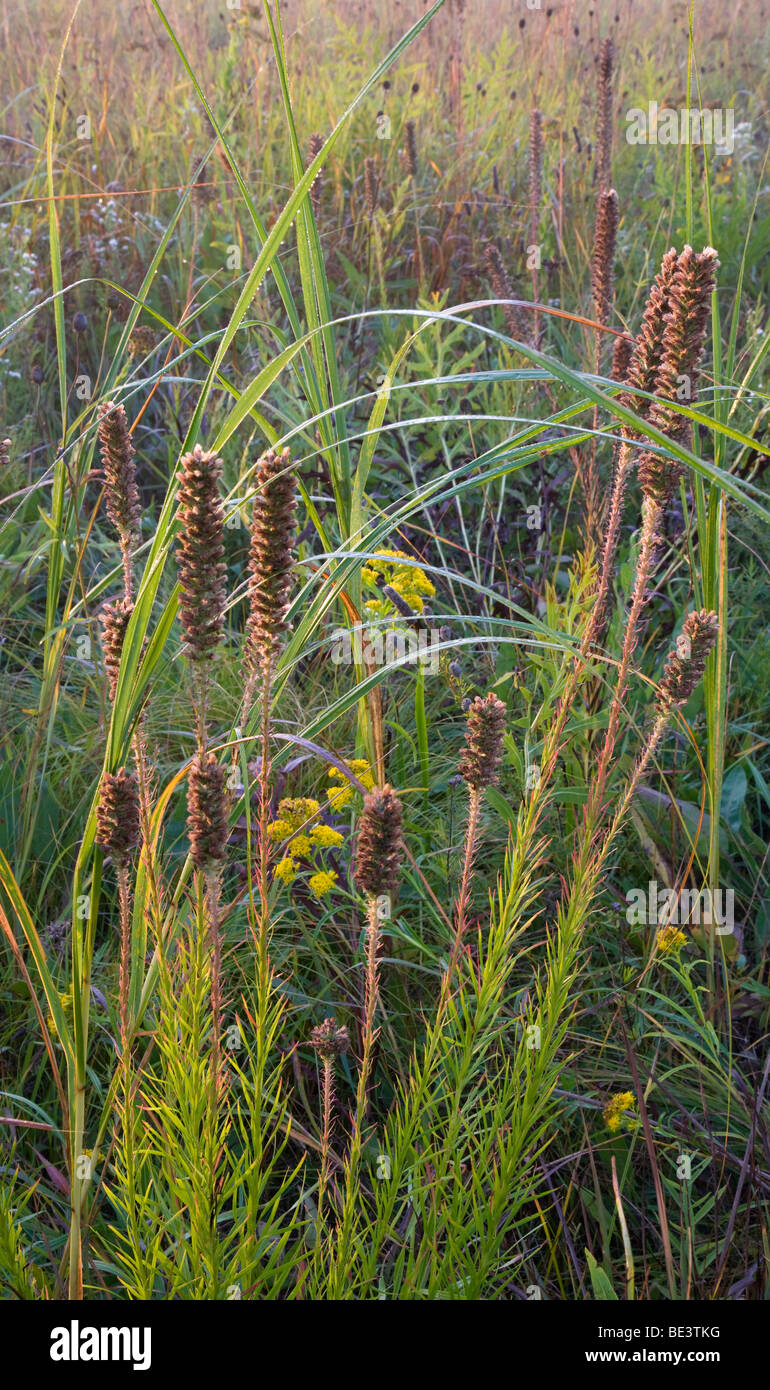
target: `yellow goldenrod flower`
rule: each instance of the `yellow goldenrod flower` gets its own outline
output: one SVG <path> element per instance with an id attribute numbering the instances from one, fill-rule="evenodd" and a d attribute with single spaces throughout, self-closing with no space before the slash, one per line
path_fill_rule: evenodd
<path id="1" fill-rule="evenodd" d="M 290 856 L 286 856 L 279 861 L 275 868 L 275 876 L 287 885 L 291 884 L 297 876 L 297 868 L 294 860 Z"/>
<path id="2" fill-rule="evenodd" d="M 614 1094 L 604 1107 L 602 1113 L 605 1123 L 612 1133 L 616 1133 L 624 1126 L 631 1129 L 636 1121 L 623 1114 L 628 1110 L 633 1110 L 635 1106 L 635 1099 L 632 1092 L 620 1092 Z"/>
<path id="3" fill-rule="evenodd" d="M 333 811 L 338 811 L 345 807 L 353 798 L 353 789 L 349 784 L 341 787 L 329 787 L 328 796 L 330 806 Z"/>
<path id="4" fill-rule="evenodd" d="M 669 924 L 659 929 L 657 936 L 657 947 L 660 953 L 664 954 L 672 952 L 678 952 L 686 943 L 687 939 L 685 934 L 674 924 Z"/>
<path id="5" fill-rule="evenodd" d="M 320 871 L 310 877 L 308 881 L 308 885 L 314 896 L 320 899 L 331 891 L 337 879 L 337 874 L 333 871 Z"/>
<path id="6" fill-rule="evenodd" d="M 285 819 L 280 818 L 272 822 L 268 825 L 268 836 L 273 840 L 278 841 L 287 839 L 291 836 L 292 830 L 291 824 Z"/>
<path id="7" fill-rule="evenodd" d="M 344 838 L 342 833 L 325 824 L 320 824 L 312 828 L 310 835 L 310 839 L 314 845 L 325 848 L 330 848 L 339 846 L 343 842 Z"/>
<path id="8" fill-rule="evenodd" d="M 310 836 L 303 832 L 301 832 L 292 837 L 289 848 L 292 855 L 303 856 L 308 856 L 311 852 L 313 848 Z"/>
<path id="9" fill-rule="evenodd" d="M 307 828 L 319 814 L 320 808 L 319 803 L 311 798 L 284 798 L 279 803 L 278 811 L 280 820 L 288 823 L 290 834 Z"/>
<path id="10" fill-rule="evenodd" d="M 381 551 L 377 557 L 362 568 L 362 581 L 372 587 L 379 587 L 378 581 L 393 589 L 413 611 L 418 613 L 423 611 L 425 597 L 432 597 L 435 593 L 435 586 L 419 566 L 409 563 L 410 557 L 403 551 Z M 383 617 L 392 614 L 394 605 L 381 598 L 368 600 L 365 606 L 370 614 Z"/>

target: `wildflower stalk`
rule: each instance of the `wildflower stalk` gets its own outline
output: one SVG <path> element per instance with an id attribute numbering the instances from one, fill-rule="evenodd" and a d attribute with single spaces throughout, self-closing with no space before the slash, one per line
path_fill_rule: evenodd
<path id="1" fill-rule="evenodd" d="M 223 634 L 225 600 L 224 513 L 219 487 L 223 461 L 198 445 L 180 461 L 178 562 L 181 593 L 180 614 L 191 663 L 193 701 L 197 748 L 188 772 L 188 827 L 191 855 L 195 868 L 199 906 L 198 919 L 209 953 L 212 1021 L 212 1071 L 215 1088 L 221 1084 L 221 1026 L 222 1018 L 220 866 L 227 838 L 227 818 L 223 769 L 208 748 L 209 665 Z"/>

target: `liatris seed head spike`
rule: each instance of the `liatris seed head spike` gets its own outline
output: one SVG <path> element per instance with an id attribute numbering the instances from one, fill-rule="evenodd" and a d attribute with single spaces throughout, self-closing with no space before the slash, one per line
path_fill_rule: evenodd
<path id="1" fill-rule="evenodd" d="M 661 348 L 660 365 L 654 388 L 657 399 L 653 402 L 649 416 L 650 422 L 669 434 L 683 432 L 686 436 L 690 424 L 675 412 L 667 410 L 666 402 L 675 400 L 684 377 L 688 379 L 690 399 L 693 395 L 693 387 L 705 340 L 709 313 L 719 263 L 716 251 L 711 246 L 696 254 L 687 245 L 679 257 L 671 285 Z"/>
<path id="2" fill-rule="evenodd" d="M 599 193 L 591 270 L 595 319 L 603 325 L 607 322 L 612 302 L 614 278 L 614 263 L 618 222 L 618 198 L 615 189 L 604 189 Z"/>
<path id="3" fill-rule="evenodd" d="M 611 369 L 610 375 L 613 380 L 619 383 L 626 383 L 628 372 L 634 347 L 634 340 L 631 335 L 624 333 L 614 339 Z"/>
<path id="4" fill-rule="evenodd" d="M 343 1025 L 338 1027 L 334 1018 L 328 1016 L 322 1024 L 313 1028 L 310 1037 L 311 1045 L 324 1060 L 331 1060 L 349 1051 L 350 1042 L 347 1028 Z"/>
<path id="5" fill-rule="evenodd" d="M 542 124 L 542 113 L 537 107 L 530 112 L 529 135 L 529 193 L 530 227 L 533 244 L 537 242 L 542 194 L 543 137 Z"/>
<path id="6" fill-rule="evenodd" d="M 315 177 L 310 189 L 310 198 L 315 217 L 318 218 L 321 206 L 322 175 L 320 171 Z M 323 136 L 317 132 L 310 136 L 309 147 L 309 161 L 311 164 L 323 148 L 324 142 Z"/>
<path id="7" fill-rule="evenodd" d="M 99 616 L 102 633 L 102 645 L 109 685 L 110 700 L 114 702 L 116 692 L 123 646 L 127 627 L 133 612 L 133 603 L 124 597 L 104 605 Z"/>
<path id="8" fill-rule="evenodd" d="M 597 93 L 596 166 L 600 194 L 604 189 L 609 187 L 611 180 L 612 121 L 612 79 L 614 59 L 614 45 L 611 36 L 603 40 L 600 48 Z"/>
<path id="9" fill-rule="evenodd" d="M 718 633 L 719 625 L 716 613 L 704 609 L 690 612 L 685 619 L 676 646 L 667 659 L 656 702 L 658 709 L 661 713 L 672 707 L 684 705 L 693 693 L 703 676 L 707 659 L 714 647 Z"/>
<path id="10" fill-rule="evenodd" d="M 497 247 L 490 241 L 485 248 L 485 265 L 495 298 L 503 301 L 512 300 L 516 297 L 501 255 Z M 519 341 L 526 342 L 529 337 L 529 329 L 519 305 L 504 302 L 502 306 L 507 328 L 511 336 Z"/>
<path id="11" fill-rule="evenodd" d="M 364 191 L 366 211 L 371 219 L 374 215 L 377 203 L 378 189 L 377 162 L 373 156 L 367 156 L 364 162 Z"/>
<path id="12" fill-rule="evenodd" d="M 96 838 L 101 850 L 112 855 L 115 861 L 122 862 L 131 854 L 138 844 L 140 831 L 139 793 L 137 780 L 134 773 L 122 768 L 116 774 L 104 773 L 101 781 L 99 801 L 97 807 L 97 823 Z"/>
<path id="13" fill-rule="evenodd" d="M 460 774 L 469 786 L 477 791 L 497 784 L 502 760 L 506 710 L 505 704 L 491 691 L 486 697 L 476 696 L 467 714 L 466 737 L 459 764 Z"/>
<path id="14" fill-rule="evenodd" d="M 286 628 L 294 560 L 297 498 L 296 482 L 292 471 L 289 449 L 278 452 L 269 450 L 259 459 L 255 479 L 256 492 L 253 511 L 249 565 L 249 614 L 246 625 L 245 666 L 251 676 L 260 668 L 266 672 L 280 647 L 281 637 Z"/>
<path id="15" fill-rule="evenodd" d="M 406 123 L 405 128 L 405 155 L 407 172 L 411 178 L 416 178 L 417 174 L 418 164 L 416 129 L 416 124 L 413 119 L 409 119 Z"/>
<path id="16" fill-rule="evenodd" d="M 204 869 L 216 865 L 223 859 L 228 835 L 227 810 L 224 768 L 218 763 L 215 755 L 211 752 L 203 755 L 199 753 L 193 757 L 188 774 L 188 830 L 191 856 L 197 868 Z"/>
<path id="17" fill-rule="evenodd" d="M 688 399 L 692 398 L 697 371 L 704 344 L 711 298 L 715 286 L 718 263 L 716 252 L 710 247 L 697 254 L 687 245 L 679 258 L 671 285 L 661 349 L 660 364 L 654 387 L 656 397 L 648 413 L 649 422 L 678 443 L 686 442 L 690 428 L 687 418 L 670 409 L 670 402 L 675 400 L 683 381 L 688 384 Z M 639 483 L 645 495 L 662 506 L 674 495 L 682 475 L 682 465 L 676 461 L 648 452 L 639 460 Z"/>
<path id="18" fill-rule="evenodd" d="M 180 616 L 192 659 L 202 661 L 211 655 L 222 635 L 225 603 L 224 510 L 219 490 L 222 462 L 214 452 L 204 452 L 199 444 L 193 451 L 184 455 L 180 463 L 178 564 L 181 591 Z"/>
<path id="19" fill-rule="evenodd" d="M 660 365 L 660 357 L 671 288 L 678 261 L 677 252 L 672 248 L 666 254 L 650 291 L 639 331 L 636 338 L 627 377 L 631 390 L 652 393 Z M 622 404 L 644 418 L 648 415 L 652 403 L 647 397 L 630 394 L 621 397 Z"/>
<path id="20" fill-rule="evenodd" d="M 402 832 L 402 804 L 388 784 L 365 795 L 356 847 L 354 877 L 356 885 L 361 892 L 376 896 L 392 893 L 397 886 L 403 849 Z"/>
<path id="21" fill-rule="evenodd" d="M 141 511 L 134 459 L 134 451 L 124 408 L 111 402 L 102 402 L 98 410 L 99 423 L 98 434 L 106 488 L 106 505 L 109 518 L 117 530 L 123 546 L 129 549 L 138 535 Z"/>

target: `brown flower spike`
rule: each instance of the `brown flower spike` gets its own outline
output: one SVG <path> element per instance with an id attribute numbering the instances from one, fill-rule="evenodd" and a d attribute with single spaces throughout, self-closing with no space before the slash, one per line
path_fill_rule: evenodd
<path id="1" fill-rule="evenodd" d="M 682 632 L 677 640 L 676 649 L 670 653 L 667 659 L 656 702 L 658 710 L 662 713 L 671 707 L 685 704 L 696 688 L 703 676 L 707 659 L 714 647 L 719 629 L 717 614 L 704 609 L 690 612 L 684 620 Z"/>
<path id="2" fill-rule="evenodd" d="M 140 832 L 139 795 L 137 780 L 133 773 L 121 768 L 116 774 L 104 773 L 101 782 L 99 802 L 97 806 L 97 824 L 96 839 L 101 849 L 119 863 L 127 858 L 137 846 Z"/>
<path id="3" fill-rule="evenodd" d="M 191 856 L 196 867 L 200 869 L 208 868 L 223 860 L 228 834 L 225 788 L 225 773 L 212 752 L 202 756 L 198 752 L 191 761 L 188 777 L 188 828 Z"/>
<path id="4" fill-rule="evenodd" d="M 595 319 L 602 324 L 606 323 L 612 303 L 614 276 L 613 272 L 618 222 L 618 197 L 615 189 L 605 189 L 599 194 L 592 263 L 592 284 Z"/>
<path id="5" fill-rule="evenodd" d="M 679 443 L 687 441 L 690 429 L 689 420 L 669 408 L 669 402 L 676 400 L 681 384 L 688 383 L 688 400 L 692 397 L 697 368 L 703 349 L 711 300 L 719 262 L 715 251 L 709 247 L 697 254 L 687 245 L 679 258 L 671 286 L 662 342 L 660 366 L 654 387 L 657 398 L 652 404 L 648 417 L 650 423 Z M 647 452 L 639 461 L 639 481 L 644 495 L 662 505 L 675 493 L 683 468 L 678 462 Z"/>
<path id="6" fill-rule="evenodd" d="M 473 701 L 467 716 L 466 738 L 459 765 L 461 776 L 473 790 L 478 791 L 497 784 L 502 759 L 506 709 L 504 703 L 491 691 L 485 698 L 479 696 Z"/>
<path id="7" fill-rule="evenodd" d="M 677 251 L 672 248 L 666 254 L 650 291 L 639 331 L 636 338 L 627 377 L 628 384 L 632 391 L 653 392 L 659 367 L 666 315 L 669 307 L 669 298 L 678 260 Z M 623 404 L 645 419 L 652 403 L 649 399 L 629 393 L 621 398 Z"/>
<path id="8" fill-rule="evenodd" d="M 133 603 L 125 598 L 119 598 L 112 602 L 104 605 L 99 616 L 102 633 L 102 643 L 109 686 L 110 701 L 114 702 L 116 692 L 123 646 L 127 627 L 133 612 Z"/>
<path id="9" fill-rule="evenodd" d="M 225 603 L 224 512 L 219 490 L 222 462 L 214 452 L 204 452 L 199 444 L 183 457 L 180 464 L 178 565 L 181 590 L 180 613 L 183 627 L 193 660 L 201 661 L 210 657 L 222 634 Z"/>
<path id="10" fill-rule="evenodd" d="M 356 848 L 354 878 L 356 885 L 360 891 L 375 897 L 393 892 L 397 886 L 403 849 L 402 832 L 402 804 L 388 784 L 365 795 Z"/>
<path id="11" fill-rule="evenodd" d="M 106 504 L 108 515 L 119 534 L 123 546 L 130 548 L 138 535 L 141 511 L 134 459 L 134 451 L 124 408 L 111 402 L 103 402 L 98 409 L 99 420 L 98 435 L 106 488 Z"/>
<path id="12" fill-rule="evenodd" d="M 286 628 L 294 560 L 297 494 L 289 450 L 278 453 L 270 449 L 259 459 L 255 481 L 256 491 L 252 521 L 249 566 L 249 615 L 247 619 L 245 665 L 252 676 L 260 667 L 267 672 L 280 647 L 281 637 Z"/>
<path id="13" fill-rule="evenodd" d="M 310 1036 L 311 1045 L 324 1060 L 330 1060 L 349 1051 L 350 1042 L 347 1028 L 343 1025 L 338 1027 L 334 1018 L 328 1017 L 324 1022 L 313 1029 Z"/>

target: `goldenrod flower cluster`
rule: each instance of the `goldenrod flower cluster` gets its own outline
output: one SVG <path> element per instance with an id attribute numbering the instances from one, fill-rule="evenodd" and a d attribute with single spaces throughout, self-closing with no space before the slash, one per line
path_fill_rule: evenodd
<path id="1" fill-rule="evenodd" d="M 354 789 L 338 768 L 330 766 L 328 776 L 331 784 L 328 789 L 328 799 L 332 811 L 338 812 L 352 801 L 354 796 Z M 375 782 L 368 761 L 364 759 L 353 759 L 348 765 L 350 770 L 368 791 L 374 790 Z M 340 781 L 339 786 L 333 784 Z"/>
<path id="2" fill-rule="evenodd" d="M 616 1133 L 623 1128 L 632 1129 L 636 1123 L 635 1119 L 629 1117 L 624 1112 L 635 1109 L 635 1099 L 632 1092 L 620 1092 L 614 1094 L 604 1107 L 602 1112 L 604 1121 L 611 1132 Z"/>
<path id="3" fill-rule="evenodd" d="M 675 924 L 669 924 L 659 929 L 657 936 L 657 948 L 660 953 L 665 954 L 679 951 L 686 943 L 687 937 Z"/>
<path id="4" fill-rule="evenodd" d="M 362 568 L 361 574 L 364 585 L 377 589 L 384 585 L 394 590 L 413 612 L 422 613 L 424 606 L 424 599 L 435 596 L 435 587 L 423 570 L 416 565 L 408 563 L 410 557 L 403 551 L 384 550 Z M 397 610 L 393 603 L 385 597 L 368 600 L 364 606 L 368 614 L 374 617 L 392 617 Z"/>
<path id="5" fill-rule="evenodd" d="M 287 886 L 293 883 L 299 871 L 298 859 L 310 859 L 319 850 L 335 848 L 344 842 L 342 833 L 320 821 L 320 804 L 313 798 L 284 798 L 279 802 L 277 818 L 268 825 L 268 833 L 271 839 L 282 844 L 284 854 L 273 870 L 277 878 Z M 316 865 L 316 871 L 308 880 L 309 890 L 319 899 L 329 893 L 337 879 L 337 872 L 318 869 Z"/>

